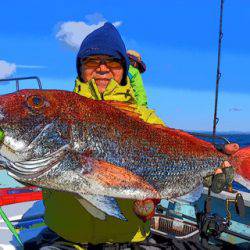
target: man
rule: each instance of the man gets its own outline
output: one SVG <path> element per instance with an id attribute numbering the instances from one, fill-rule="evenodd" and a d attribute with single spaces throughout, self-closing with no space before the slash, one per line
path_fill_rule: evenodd
<path id="1" fill-rule="evenodd" d="M 54 232 L 65 240 L 76 243 L 86 243 L 97 244 L 109 242 L 122 243 L 144 241 L 150 232 L 149 221 L 145 218 L 140 218 L 135 214 L 134 209 L 136 205 L 135 201 L 131 200 L 117 199 L 119 205 L 124 215 L 129 221 L 123 221 L 109 216 L 103 221 L 92 216 L 79 202 L 74 195 L 67 193 L 50 190 L 43 190 L 43 197 L 46 210 L 44 218 L 46 223 L 51 230 L 47 231 L 48 235 L 53 235 Z M 104 26 L 96 30 L 86 37 L 83 42 L 77 56 L 77 67 L 78 77 L 75 85 L 74 92 L 89 98 L 97 100 L 114 101 L 125 102 L 129 104 L 136 104 L 136 102 L 133 90 L 128 81 L 127 75 L 129 66 L 129 60 L 126 54 L 125 46 L 116 28 L 111 23 L 106 23 Z M 162 120 L 157 117 L 154 111 L 141 106 L 137 111 L 140 115 L 142 119 L 150 123 L 163 124 Z"/>
<path id="2" fill-rule="evenodd" d="M 137 216 L 135 212 L 140 210 L 140 206 L 148 205 L 142 202 L 138 202 L 131 200 L 117 199 L 119 206 L 127 221 L 122 221 L 108 215 L 105 220 L 101 220 L 94 217 L 83 207 L 75 196 L 69 193 L 52 190 L 43 190 L 43 197 L 46 210 L 44 218 L 46 223 L 50 229 L 46 229 L 36 240 L 39 246 L 52 246 L 42 249 L 65 249 L 65 244 L 72 248 L 81 249 L 79 246 L 85 243 L 96 244 L 111 242 L 120 243 L 139 242 L 145 240 L 150 233 L 150 227 L 147 215 L 143 216 Z M 104 26 L 94 31 L 85 38 L 78 53 L 76 62 L 78 75 L 75 86 L 73 91 L 88 98 L 99 100 L 124 102 L 132 105 L 136 103 L 134 93 L 127 77 L 129 65 L 129 61 L 124 44 L 118 32 L 112 24 L 106 23 Z M 140 106 L 135 110 L 145 122 L 164 125 L 161 119 L 158 118 L 153 110 Z M 29 245 L 29 249 L 41 249 L 36 247 Z"/>
<path id="3" fill-rule="evenodd" d="M 127 53 L 130 63 L 128 74 L 130 81 L 130 83 L 134 91 L 136 99 L 138 105 L 145 106 L 147 106 L 147 97 L 143 82 L 143 80 L 141 74 L 145 72 L 146 70 L 146 66 L 144 62 L 142 60 L 141 56 L 137 51 L 133 50 L 128 50 Z"/>

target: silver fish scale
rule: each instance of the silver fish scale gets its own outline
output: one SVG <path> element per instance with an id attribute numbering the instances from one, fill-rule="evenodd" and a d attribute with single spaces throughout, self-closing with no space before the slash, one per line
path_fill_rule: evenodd
<path id="1" fill-rule="evenodd" d="M 158 153 L 158 149 L 144 146 L 146 150 L 141 151 L 133 147 L 135 141 L 128 139 L 123 143 L 121 143 L 122 139 L 122 135 L 116 131 L 102 127 L 93 124 L 89 127 L 88 132 L 85 136 L 88 147 L 94 149 L 94 155 L 97 159 L 102 160 L 127 169 L 137 175 L 142 177 L 159 191 L 162 191 L 167 189 L 175 191 L 179 194 L 185 193 L 201 182 L 202 176 L 212 173 L 214 168 L 218 167 L 224 160 L 213 156 L 204 158 L 192 157 L 183 157 L 176 152 L 176 157 L 170 157 L 167 155 L 162 153 Z M 144 145 L 149 144 L 144 141 Z M 181 189 L 179 181 L 181 183 Z"/>
<path id="2" fill-rule="evenodd" d="M 76 124 L 71 129 L 71 134 L 70 141 L 63 139 L 63 134 L 67 135 L 69 127 L 63 125 L 58 122 L 54 122 L 53 127 L 49 128 L 42 133 L 41 137 L 42 139 L 37 146 L 37 155 L 48 155 L 69 142 L 77 152 L 73 151 L 65 155 L 64 159 L 57 165 L 51 168 L 48 172 L 36 179 L 35 183 L 42 186 L 72 192 L 79 192 L 84 189 L 89 190 L 94 189 L 88 181 L 80 177 L 92 170 L 91 166 L 86 163 L 83 167 L 78 157 L 87 149 L 91 149 L 92 153 L 91 157 L 98 160 L 102 160 L 124 168 L 143 178 L 160 192 L 165 198 L 170 197 L 176 197 L 187 193 L 200 183 L 202 179 L 202 175 L 205 175 L 212 171 L 212 166 L 218 167 L 222 160 L 215 157 L 201 159 L 194 157 L 183 157 L 180 155 L 170 157 L 164 153 L 159 153 L 157 148 L 150 147 L 146 141 L 143 141 L 144 150 L 140 150 L 133 146 L 136 140 L 136 144 L 141 143 L 139 139 L 128 139 L 124 141 L 121 133 L 110 128 L 108 129 L 104 126 L 98 126 L 95 124 Z M 118 193 L 123 190 L 116 187 L 113 187 Z M 132 193 L 135 191 L 131 189 L 126 191 Z"/>
<path id="3" fill-rule="evenodd" d="M 99 189 L 94 192 L 104 192 L 100 187 L 94 186 L 83 177 L 85 173 L 90 173 L 93 167 L 87 162 L 83 166 L 81 160 L 81 156 L 86 150 L 90 149 L 92 154 L 88 155 L 96 160 L 101 160 L 124 168 L 141 177 L 155 188 L 160 193 L 162 197 L 176 197 L 185 194 L 191 190 L 201 182 L 203 176 L 212 171 L 212 166 L 218 167 L 222 160 L 215 157 L 208 157 L 204 159 L 193 157 L 184 157 L 180 156 L 175 148 L 171 149 L 172 156 L 160 152 L 158 148 L 151 147 L 149 143 L 138 138 L 127 138 L 124 141 L 124 136 L 120 131 L 98 124 L 76 123 L 71 128 L 57 120 L 55 120 L 49 124 L 42 126 L 36 123 L 36 128 L 40 128 L 40 134 L 36 130 L 34 138 L 30 145 L 32 144 L 33 158 L 46 157 L 66 145 L 71 145 L 71 150 L 65 154 L 63 159 L 48 171 L 37 178 L 30 180 L 33 184 L 65 191 L 78 193 L 90 190 Z M 120 198 L 124 189 L 117 187 L 106 188 L 105 193 L 118 191 Z M 125 191 L 132 196 L 139 190 L 130 189 Z M 141 195 L 137 193 L 137 199 Z M 40 127 L 44 127 L 42 131 Z"/>
<path id="4" fill-rule="evenodd" d="M 85 180 L 79 176 L 80 171 L 82 168 L 82 166 L 79 161 L 78 161 L 73 157 L 71 153 L 67 153 L 61 162 L 53 167 L 47 172 L 37 178 L 32 180 L 37 184 L 45 187 L 49 187 L 58 190 L 78 193 L 81 189 L 84 184 L 89 186 L 89 182 L 83 183 Z"/>
<path id="5" fill-rule="evenodd" d="M 88 161 L 87 157 L 110 163 L 128 170 L 152 185 L 160 193 L 162 198 L 176 197 L 189 192 L 201 182 L 203 176 L 209 174 L 224 161 L 223 156 L 212 156 L 214 150 L 207 149 L 201 145 L 200 152 L 204 152 L 203 158 L 195 155 L 195 150 L 200 147 L 179 132 L 168 133 L 168 129 L 160 135 L 161 131 L 154 129 L 116 110 L 107 108 L 107 112 L 104 104 L 100 102 L 88 101 L 83 98 L 78 100 L 83 102 L 83 106 L 79 104 L 79 108 L 67 100 L 58 100 L 50 110 L 48 114 L 30 110 L 23 115 L 14 115 L 6 118 L 5 110 L 0 106 L 1 129 L 5 132 L 5 141 L 1 149 L 2 154 L 15 163 L 7 167 L 22 178 L 36 185 L 78 193 L 89 190 L 89 193 L 116 196 L 116 191 L 121 193 L 116 197 L 123 197 L 121 191 L 127 194 L 126 198 L 134 198 L 149 197 L 146 195 L 156 195 L 149 187 L 146 191 L 137 186 L 138 182 L 134 185 L 130 185 L 129 180 L 125 179 L 123 185 L 114 186 L 109 182 L 95 180 L 104 172 L 91 173 L 93 161 Z M 86 114 L 82 114 L 82 119 L 78 119 L 84 105 L 86 105 Z M 190 148 L 188 156 L 182 151 L 181 147 Z M 65 96 L 76 97 L 76 94 L 64 92 Z M 55 96 L 56 101 L 61 93 L 56 91 Z M 171 148 L 161 148 L 163 145 L 172 145 Z M 103 118 L 117 120 L 102 121 Z M 2 157 L 1 161 L 6 165 L 8 165 Z M 78 122 L 83 119 L 88 122 Z M 126 123 L 131 127 L 125 128 Z M 54 91 L 48 96 L 53 96 Z M 28 91 L 27 95 L 33 92 Z M 6 102 L 9 106 L 12 104 Z"/>
<path id="6" fill-rule="evenodd" d="M 41 157 L 45 155 L 49 155 L 63 146 L 69 143 L 70 142 L 66 139 L 62 138 L 61 134 L 67 129 L 64 125 L 54 121 L 54 124 L 46 130 L 42 132 L 39 139 L 40 139 L 36 144 L 34 150 L 35 156 L 37 157 Z"/>

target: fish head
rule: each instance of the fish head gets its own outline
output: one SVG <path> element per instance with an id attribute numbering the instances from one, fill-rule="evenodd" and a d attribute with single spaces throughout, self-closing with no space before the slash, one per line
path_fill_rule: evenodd
<path id="1" fill-rule="evenodd" d="M 4 167 L 9 172 L 15 175 L 14 178 L 23 181 L 27 176 L 38 175 L 51 165 L 51 161 L 56 161 L 60 155 L 56 152 L 69 144 L 67 135 L 68 125 L 60 120 L 61 111 L 65 108 L 66 99 L 62 97 L 60 92 L 55 90 L 46 91 L 40 90 L 23 90 L 18 92 L 0 96 L 0 166 Z"/>

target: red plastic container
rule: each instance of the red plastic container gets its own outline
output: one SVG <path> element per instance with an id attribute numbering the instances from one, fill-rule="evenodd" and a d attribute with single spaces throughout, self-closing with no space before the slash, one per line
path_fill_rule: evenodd
<path id="1" fill-rule="evenodd" d="M 40 188 L 32 186 L 28 187 L 16 188 L 6 188 L 0 189 L 0 206 L 2 206 L 17 203 L 32 201 L 38 200 L 42 200 L 42 193 Z"/>

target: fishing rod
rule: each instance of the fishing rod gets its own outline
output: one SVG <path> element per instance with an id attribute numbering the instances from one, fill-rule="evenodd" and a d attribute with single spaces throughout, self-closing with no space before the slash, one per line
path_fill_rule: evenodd
<path id="1" fill-rule="evenodd" d="M 220 7 L 220 16 L 219 33 L 218 51 L 217 67 L 216 82 L 215 100 L 214 112 L 213 127 L 213 135 L 215 138 L 216 132 L 216 127 L 219 121 L 219 118 L 217 117 L 218 103 L 218 99 L 219 83 L 221 76 L 220 68 L 221 56 L 221 48 L 223 35 L 222 28 L 223 16 L 224 0 L 221 0 Z"/>

